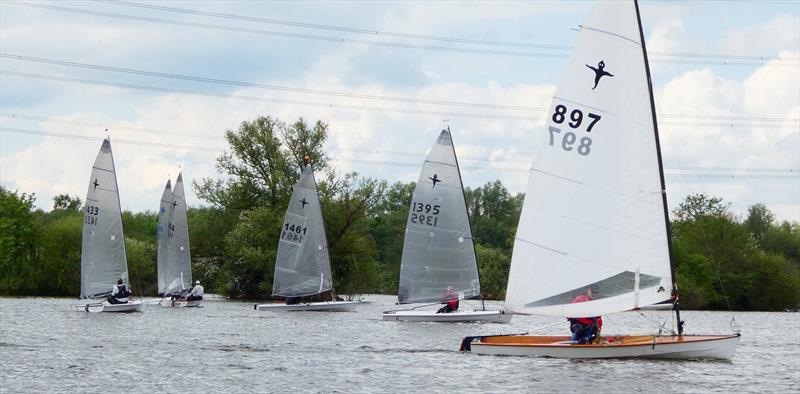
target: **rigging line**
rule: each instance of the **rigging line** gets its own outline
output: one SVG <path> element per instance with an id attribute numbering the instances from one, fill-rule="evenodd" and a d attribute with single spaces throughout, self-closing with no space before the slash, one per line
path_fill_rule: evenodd
<path id="1" fill-rule="evenodd" d="M 539 121 L 544 118 L 506 115 L 438 112 L 422 110 L 410 110 L 382 107 L 372 107 L 343 104 L 334 104 L 283 99 L 226 94 L 182 89 L 176 89 L 119 83 L 49 75 L 45 74 L 27 73 L 0 69 L 0 74 L 10 75 L 31 78 L 93 85 L 110 86 L 139 90 L 154 91 L 216 97 L 240 99 L 250 101 L 261 101 L 323 107 L 386 112 L 396 112 L 429 115 L 438 115 L 474 118 L 503 119 Z M 724 123 L 714 124 L 707 123 L 699 124 L 688 124 L 699 127 L 732 126 L 726 121 L 751 122 L 787 122 L 800 123 L 800 118 L 760 117 L 678 114 L 661 114 L 657 116 L 665 118 L 716 120 Z M 490 108 L 490 104 L 468 103 L 473 107 L 485 106 L 489 109 L 507 109 L 512 110 L 514 106 L 497 106 Z M 760 125 L 740 124 L 735 127 L 763 127 Z M 403 98 L 398 98 L 412 104 L 417 99 Z M 538 111 L 544 109 L 533 107 L 517 107 L 526 108 L 531 111 Z M 684 123 L 665 123 L 669 125 L 687 125 Z M 765 128 L 775 127 L 775 125 L 769 125 Z M 444 105 L 445 101 L 439 102 Z"/>
<path id="2" fill-rule="evenodd" d="M 218 30 L 276 36 L 330 42 L 363 45 L 370 45 L 410 49 L 418 49 L 438 51 L 445 51 L 463 53 L 476 53 L 494 55 L 549 58 L 568 58 L 569 54 L 551 53 L 517 52 L 471 48 L 449 47 L 430 45 L 409 44 L 400 42 L 394 42 L 376 41 L 326 36 L 301 33 L 294 33 L 239 27 L 193 22 L 180 21 L 150 17 L 129 15 L 40 4 L 7 1 L 3 4 L 8 4 L 80 14 L 163 24 Z M 760 66 L 764 63 L 730 61 L 726 62 L 706 62 L 701 64 L 728 66 Z M 653 60 L 660 63 L 673 63 L 673 60 Z"/>
<path id="3" fill-rule="evenodd" d="M 193 81 L 247 87 L 251 87 L 274 90 L 342 97 L 346 97 L 384 101 L 395 101 L 399 102 L 484 108 L 530 111 L 547 111 L 547 108 L 543 108 L 507 105 L 497 105 L 485 103 L 479 103 L 439 100 L 432 100 L 379 95 L 321 90 L 274 85 L 195 76 L 115 67 L 73 62 L 60 60 L 25 56 L 5 53 L 0 53 L 0 58 L 6 58 L 16 60 L 58 65 L 123 73 Z"/>
<path id="4" fill-rule="evenodd" d="M 378 36 L 394 37 L 457 43 L 542 49 L 571 51 L 574 47 L 566 45 L 542 44 L 506 41 L 473 39 L 460 37 L 451 37 L 375 30 L 350 27 L 318 24 L 248 16 L 165 6 L 118 0 L 93 0 L 95 1 L 118 5 L 187 14 L 207 16 L 220 18 L 264 23 L 323 30 L 337 31 Z M 684 52 L 651 52 L 650 55 L 682 57 L 768 61 L 773 60 L 783 60 L 800 61 L 800 58 L 787 58 L 772 56 L 742 55 L 728 54 L 708 54 Z"/>
<path id="5" fill-rule="evenodd" d="M 380 107 L 324 103 L 295 100 L 217 93 L 183 89 L 176 89 L 139 85 L 74 78 L 32 73 L 27 73 L 10 70 L 0 70 L 0 74 L 55 81 L 122 88 L 155 92 L 160 92 L 242 100 L 258 102 L 267 102 L 336 109 L 360 110 L 378 112 L 391 112 L 420 115 L 448 116 L 452 117 L 492 119 L 500 119 L 534 121 L 542 119 L 530 117 L 494 114 L 460 113 Z"/>

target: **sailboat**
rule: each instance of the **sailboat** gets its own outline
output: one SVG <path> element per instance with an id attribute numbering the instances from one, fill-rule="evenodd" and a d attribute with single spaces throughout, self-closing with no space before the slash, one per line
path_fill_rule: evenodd
<path id="1" fill-rule="evenodd" d="M 117 182 L 110 140 L 104 139 L 93 166 L 87 193 L 83 227 L 81 262 L 81 299 L 105 299 L 118 279 L 122 279 L 128 284 L 128 271 Z M 128 312 L 141 310 L 142 304 L 141 300 L 131 300 L 124 304 L 111 304 L 107 301 L 97 302 L 74 306 L 76 310 L 91 312 Z"/>
<path id="2" fill-rule="evenodd" d="M 481 298 L 479 273 L 460 172 L 449 128 L 440 133 L 426 159 L 416 185 L 407 221 L 401 264 L 398 304 L 431 303 L 437 306 L 451 297 L 460 299 Z M 383 311 L 383 320 L 408 321 L 457 322 L 488 322 L 509 323 L 513 315 L 504 311 L 492 310 L 458 310 L 447 313 L 416 309 Z"/>
<path id="3" fill-rule="evenodd" d="M 191 286 L 192 278 L 186 203 L 182 178 L 182 173 L 178 173 L 174 188 L 170 189 L 170 181 L 168 180 L 161 198 L 158 221 L 157 237 L 158 241 L 157 267 L 158 283 L 158 293 L 164 297 L 185 292 Z M 174 300 L 165 298 L 161 302 L 161 306 L 199 306 L 201 301 Z"/>
<path id="4" fill-rule="evenodd" d="M 333 294 L 333 288 L 327 242 L 316 182 L 311 165 L 306 165 L 300 178 L 294 187 L 281 231 L 274 272 L 272 296 L 284 297 L 288 300 L 325 294 Z M 271 303 L 254 305 L 255 310 L 284 311 L 353 311 L 363 301 L 337 301 L 332 297 L 331 301 L 291 303 Z"/>
<path id="5" fill-rule="evenodd" d="M 498 335 L 463 338 L 461 349 L 481 354 L 526 355 L 566 358 L 732 358 L 741 335 L 684 335 L 680 314 L 671 247 L 665 187 L 652 86 L 637 1 L 605 1 L 598 4 L 582 26 L 570 62 L 552 101 L 541 148 L 533 162 L 514 246 L 505 305 L 511 312 L 569 318 L 593 316 L 632 310 L 672 299 L 678 330 L 662 327 L 657 335 L 625 335 L 603 336 L 591 344 L 577 344 L 568 336 Z"/>

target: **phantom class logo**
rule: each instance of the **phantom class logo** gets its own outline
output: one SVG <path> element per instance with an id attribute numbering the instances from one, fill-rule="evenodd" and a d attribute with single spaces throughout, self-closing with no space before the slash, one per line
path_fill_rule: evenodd
<path id="1" fill-rule="evenodd" d="M 439 179 L 437 174 L 434 174 L 433 177 L 429 177 L 429 179 L 431 179 L 433 184 L 432 188 L 435 188 L 436 184 L 443 181 Z"/>
<path id="2" fill-rule="evenodd" d="M 605 76 L 613 77 L 614 75 L 604 70 L 605 64 L 603 60 L 601 60 L 596 68 L 587 64 L 586 66 L 590 69 L 595 73 L 594 85 L 592 89 L 593 91 L 597 87 L 601 78 Z"/>
<path id="3" fill-rule="evenodd" d="M 308 204 L 309 204 L 304 197 L 302 200 L 298 200 L 302 203 L 301 209 L 305 209 L 303 208 Z"/>

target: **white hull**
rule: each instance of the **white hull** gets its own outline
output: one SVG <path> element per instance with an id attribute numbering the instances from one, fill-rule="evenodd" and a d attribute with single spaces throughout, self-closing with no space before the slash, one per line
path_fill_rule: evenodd
<path id="1" fill-rule="evenodd" d="M 202 300 L 187 301 L 185 300 L 173 300 L 165 298 L 160 300 L 158 304 L 164 307 L 199 307 L 202 301 Z"/>
<path id="2" fill-rule="evenodd" d="M 538 338 L 528 336 L 486 337 L 469 344 L 467 350 L 462 343 L 462 349 L 479 354 L 492 355 L 533 356 L 559 358 L 590 359 L 601 358 L 644 358 L 667 359 L 693 359 L 700 358 L 731 359 L 740 338 L 738 335 L 726 336 L 699 336 L 686 335 L 682 336 L 657 336 L 623 337 L 632 339 L 618 343 L 607 344 L 581 345 L 566 343 L 569 337 L 537 337 L 547 339 L 531 343 L 524 343 L 513 338 Z"/>
<path id="3" fill-rule="evenodd" d="M 118 313 L 125 312 L 132 312 L 141 311 L 143 304 L 142 300 L 134 300 L 124 304 L 111 304 L 106 301 L 95 303 L 91 303 L 79 305 L 74 305 L 73 308 L 78 311 L 95 312 L 114 312 Z"/>
<path id="4" fill-rule="evenodd" d="M 457 311 L 449 313 L 437 313 L 431 310 L 420 311 L 414 310 L 407 310 L 405 311 L 387 311 L 382 314 L 383 320 L 392 321 L 409 321 L 432 322 L 487 322 L 509 324 L 514 314 L 504 311 Z"/>
<path id="5" fill-rule="evenodd" d="M 258 304 L 254 305 L 254 310 L 266 311 L 285 312 L 294 311 L 315 311 L 346 312 L 350 312 L 354 311 L 358 305 L 366 303 L 363 301 L 337 301 L 333 302 L 326 302 L 304 303 L 289 305 L 278 303 Z"/>

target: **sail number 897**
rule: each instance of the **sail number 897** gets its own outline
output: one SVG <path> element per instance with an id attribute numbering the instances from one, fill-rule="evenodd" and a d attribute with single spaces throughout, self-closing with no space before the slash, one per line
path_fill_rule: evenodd
<path id="1" fill-rule="evenodd" d="M 571 151 L 576 150 L 579 155 L 586 156 L 591 153 L 592 137 L 585 136 L 580 138 L 572 131 L 568 131 L 562 134 L 562 129 L 554 126 L 549 126 L 549 146 L 555 146 L 556 140 L 556 134 L 559 134 L 560 144 L 564 151 Z M 551 120 L 557 124 L 562 124 L 566 121 L 567 125 L 573 129 L 577 129 L 583 124 L 584 118 L 583 112 L 579 109 L 575 109 L 570 112 L 569 117 L 567 117 L 568 110 L 566 106 L 560 104 L 555 107 Z M 586 133 L 591 132 L 596 123 L 601 119 L 602 116 L 591 113 L 587 113 L 587 117 L 591 119 L 586 128 Z"/>

